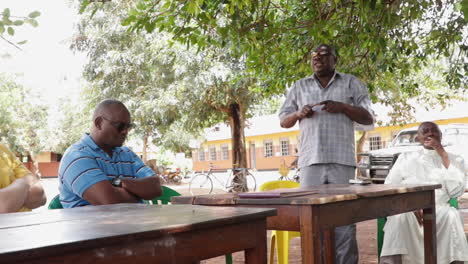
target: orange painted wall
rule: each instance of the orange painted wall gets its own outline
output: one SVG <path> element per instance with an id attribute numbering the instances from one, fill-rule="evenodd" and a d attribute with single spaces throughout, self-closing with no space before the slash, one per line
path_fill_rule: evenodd
<path id="1" fill-rule="evenodd" d="M 60 164 L 60 162 L 42 162 L 38 163 L 38 168 L 43 178 L 44 177 L 57 177 L 58 175 L 58 171 Z"/>

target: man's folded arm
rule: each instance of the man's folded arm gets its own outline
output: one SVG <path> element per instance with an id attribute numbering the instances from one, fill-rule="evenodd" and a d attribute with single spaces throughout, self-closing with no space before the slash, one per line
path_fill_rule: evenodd
<path id="1" fill-rule="evenodd" d="M 125 189 L 120 187 L 116 187 L 112 185 L 108 180 L 104 180 L 94 184 L 84 191 L 83 198 L 93 205 L 113 204 L 120 203 L 133 203 L 138 202 L 139 198 L 130 193 Z"/>
<path id="2" fill-rule="evenodd" d="M 0 213 L 5 213 L 16 212 L 22 207 L 28 196 L 28 191 L 32 183 L 25 178 L 20 178 L 15 180 L 12 184 L 4 188 L 0 189 Z"/>
<path id="3" fill-rule="evenodd" d="M 136 196 L 146 200 L 150 200 L 161 195 L 162 195 L 162 189 L 160 183 L 159 177 L 155 176 L 151 176 L 149 177 L 133 179 L 122 179 L 122 187 L 128 191 Z"/>
<path id="4" fill-rule="evenodd" d="M 34 182 L 29 189 L 27 194 L 27 198 L 24 203 L 24 207 L 31 209 L 34 209 L 39 207 L 45 204 L 47 200 L 45 194 L 45 193 L 39 178 L 33 174 L 29 174 L 24 177 L 32 177 Z"/>

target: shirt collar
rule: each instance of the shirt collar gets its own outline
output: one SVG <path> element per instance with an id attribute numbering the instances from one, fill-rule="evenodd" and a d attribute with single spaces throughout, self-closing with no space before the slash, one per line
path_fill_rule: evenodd
<path id="1" fill-rule="evenodd" d="M 334 78 L 340 77 L 344 74 L 340 72 L 339 72 L 335 70 L 335 71 L 328 85 L 328 86 L 336 79 Z M 318 81 L 318 80 L 315 73 L 314 73 L 308 77 L 306 78 L 309 79 L 310 79 Z"/>
<path id="2" fill-rule="evenodd" d="M 91 137 L 89 133 L 85 133 L 81 139 L 82 144 L 83 144 L 91 148 L 96 151 L 99 150 L 103 151 L 95 142 L 92 137 Z M 122 152 L 122 151 L 121 147 L 115 147 L 111 150 L 114 152 Z"/>

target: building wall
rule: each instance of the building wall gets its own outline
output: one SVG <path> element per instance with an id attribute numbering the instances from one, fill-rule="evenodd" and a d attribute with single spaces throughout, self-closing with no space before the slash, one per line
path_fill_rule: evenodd
<path id="1" fill-rule="evenodd" d="M 297 158 L 294 149 L 298 146 L 299 130 L 290 131 L 272 134 L 249 136 L 245 138 L 247 155 L 247 161 L 249 168 L 254 168 L 258 170 L 277 170 L 283 161 L 288 165 Z M 226 170 L 232 168 L 231 139 L 219 140 L 202 143 L 203 152 L 205 157 L 204 161 L 199 161 L 199 148 L 192 151 L 193 171 L 207 171 L 212 163 L 214 170 Z M 393 126 L 377 127 L 374 130 L 367 133 L 364 151 L 369 150 L 370 140 L 371 137 L 380 137 L 380 148 L 384 148 L 388 146 L 400 130 L 419 125 L 419 123 L 411 123 L 401 126 L 397 125 Z M 444 125 L 454 123 L 468 123 L 468 117 L 448 119 L 433 121 L 440 125 Z M 289 140 L 289 155 L 281 156 L 280 140 L 284 138 Z M 273 148 L 273 152 L 271 157 L 265 157 L 265 142 L 272 142 Z M 221 145 L 228 145 L 228 159 L 221 159 Z M 216 159 L 210 159 L 210 155 L 209 148 L 213 146 L 216 150 Z M 255 156 L 255 165 L 252 161 L 252 152 Z M 255 148 L 251 149 L 254 144 Z"/>
<path id="2" fill-rule="evenodd" d="M 278 169 L 280 164 L 284 161 L 288 166 L 296 158 L 295 153 L 295 149 L 298 144 L 299 131 L 290 131 L 279 133 L 246 137 L 245 142 L 246 140 L 247 163 L 249 168 L 254 168 L 258 170 L 263 170 Z M 231 139 L 224 139 L 226 140 L 221 140 L 206 142 L 202 144 L 202 147 L 205 159 L 200 162 L 200 149 L 192 151 L 193 171 L 207 171 L 212 163 L 214 170 L 226 170 L 232 168 L 232 154 Z M 289 155 L 282 156 L 280 143 L 282 138 L 289 140 Z M 222 159 L 221 145 L 228 145 L 228 159 Z M 267 142 L 272 142 L 272 151 L 270 157 L 266 157 L 265 144 Z M 212 159 L 210 152 L 210 148 L 214 148 L 216 151 L 216 159 Z"/>

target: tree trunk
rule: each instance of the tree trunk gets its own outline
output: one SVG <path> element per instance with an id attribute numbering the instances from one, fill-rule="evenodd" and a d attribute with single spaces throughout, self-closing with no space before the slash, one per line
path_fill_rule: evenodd
<path id="1" fill-rule="evenodd" d="M 247 160 L 246 151 L 244 130 L 245 126 L 245 117 L 243 112 L 239 104 L 231 104 L 229 107 L 229 111 L 228 116 L 230 124 L 232 137 L 231 141 L 232 145 L 232 168 L 247 168 Z"/>
<path id="2" fill-rule="evenodd" d="M 148 136 L 146 133 L 143 138 L 143 142 L 142 159 L 145 164 L 147 161 L 147 156 L 148 140 Z"/>
<path id="3" fill-rule="evenodd" d="M 245 127 L 245 118 L 244 111 L 238 103 L 229 105 L 229 109 L 228 116 L 230 124 L 232 137 L 231 141 L 232 145 L 232 164 L 233 172 L 234 176 L 232 182 L 232 187 L 229 191 L 236 192 L 243 192 L 248 191 L 246 182 L 245 171 L 247 167 L 247 160 L 244 129 Z M 240 167 L 242 169 L 235 170 Z"/>

